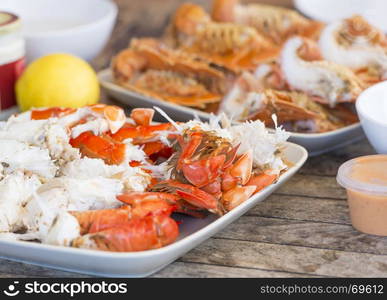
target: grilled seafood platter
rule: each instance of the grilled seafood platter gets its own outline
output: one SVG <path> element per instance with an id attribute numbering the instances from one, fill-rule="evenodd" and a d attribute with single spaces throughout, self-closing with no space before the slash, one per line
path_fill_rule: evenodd
<path id="1" fill-rule="evenodd" d="M 185 123 L 175 123 L 162 110 L 158 110 L 169 122 L 156 124 L 152 122 L 155 111 L 151 109 L 134 108 L 128 119 L 120 107 L 99 104 L 78 109 L 59 108 L 37 109 L 12 116 L 0 124 L 0 238 L 32 241 L 55 245 L 109 251 L 129 252 L 160 248 L 174 242 L 179 235 L 179 226 L 172 214 L 179 213 L 198 218 L 211 214 L 222 216 L 248 199 L 254 194 L 275 182 L 288 167 L 281 154 L 289 134 L 279 127 L 272 133 L 268 132 L 263 122 L 258 120 L 232 125 L 226 116 L 213 117 L 207 124 L 195 119 Z"/>
<path id="2" fill-rule="evenodd" d="M 359 15 L 330 24 L 324 24 L 305 18 L 293 10 L 260 4 L 243 4 L 236 0 L 214 0 L 211 13 L 207 13 L 202 7 L 189 3 L 182 4 L 172 16 L 164 35 L 160 39 L 150 38 L 133 39 L 128 48 L 118 53 L 112 61 L 112 71 L 115 82 L 123 87 L 146 96 L 211 113 L 224 114 L 233 121 L 260 120 L 272 128 L 276 126 L 271 115 L 276 114 L 276 123 L 293 132 L 310 133 L 321 133 L 335 130 L 359 122 L 353 105 L 360 93 L 368 87 L 387 78 L 387 37 Z"/>

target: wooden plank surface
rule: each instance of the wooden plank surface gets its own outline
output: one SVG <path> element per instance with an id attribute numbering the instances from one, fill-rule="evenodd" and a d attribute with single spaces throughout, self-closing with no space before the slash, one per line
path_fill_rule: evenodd
<path id="1" fill-rule="evenodd" d="M 350 222 L 344 190 L 337 185 L 335 177 L 338 167 L 347 160 L 362 155 L 375 153 L 365 139 L 356 143 L 317 157 L 309 158 L 304 167 L 290 181 L 264 202 L 259 204 L 234 223 L 178 260 L 151 277 L 302 277 L 347 276 L 351 277 L 366 276 L 374 276 L 387 277 L 387 238 L 372 236 L 360 233 L 353 229 Z M 131 37 L 148 35 L 156 36 L 161 33 L 170 15 L 182 0 L 115 0 L 120 8 L 118 21 L 111 39 L 103 52 L 93 63 L 95 69 L 101 69 L 109 65 L 111 57 L 121 49 L 126 47 Z M 65 277 L 84 276 L 78 274 L 60 271 L 1 259 L 0 264 L 0 277 L 21 276 Z M 291 7 L 291 0 L 265 0 L 267 2 Z M 190 0 L 208 8 L 210 1 L 204 0 Z"/>

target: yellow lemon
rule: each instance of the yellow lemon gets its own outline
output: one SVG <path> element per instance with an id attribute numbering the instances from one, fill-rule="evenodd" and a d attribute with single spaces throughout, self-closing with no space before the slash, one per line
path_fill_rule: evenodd
<path id="1" fill-rule="evenodd" d="M 16 87 L 17 102 L 21 110 L 24 111 L 34 107 L 51 107 L 56 106 L 76 108 L 97 103 L 100 95 L 100 89 L 97 77 L 94 71 L 88 63 L 77 57 L 67 54 L 51 54 L 38 59 L 29 65 L 17 82 Z"/>

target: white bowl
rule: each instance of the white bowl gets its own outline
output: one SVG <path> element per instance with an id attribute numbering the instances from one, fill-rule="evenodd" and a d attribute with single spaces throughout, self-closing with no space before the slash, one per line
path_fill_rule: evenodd
<path id="1" fill-rule="evenodd" d="M 359 97 L 356 103 L 356 107 L 361 123 L 361 124 L 368 139 L 377 152 L 381 154 L 387 154 L 387 82 L 381 82 L 365 90 Z"/>
<path id="2" fill-rule="evenodd" d="M 349 17 L 355 14 L 359 14 L 363 16 L 372 24 L 387 32 L 387 20 L 385 16 L 385 13 L 387 9 L 387 1 L 383 0 L 330 0 L 294 0 L 294 3 L 297 9 L 310 18 L 325 22 L 330 22 Z"/>
<path id="3" fill-rule="evenodd" d="M 111 0 L 11 0 L 0 0 L 0 10 L 10 11 L 20 16 L 22 20 L 23 27 L 22 31 L 26 41 L 27 60 L 31 61 L 39 57 L 52 53 L 69 53 L 80 57 L 89 61 L 96 57 L 105 45 L 112 31 L 118 11 L 116 6 Z"/>

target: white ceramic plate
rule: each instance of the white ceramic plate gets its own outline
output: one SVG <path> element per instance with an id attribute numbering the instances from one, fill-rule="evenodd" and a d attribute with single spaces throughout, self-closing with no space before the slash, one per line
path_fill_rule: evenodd
<path id="1" fill-rule="evenodd" d="M 222 217 L 211 216 L 201 219 L 184 216 L 179 217 L 183 223 L 179 226 L 180 232 L 178 240 L 173 244 L 159 249 L 139 252 L 125 253 L 118 253 L 54 246 L 30 242 L 4 240 L 0 240 L 0 255 L 8 259 L 70 271 L 95 275 L 118 277 L 141 277 L 149 275 L 161 269 L 218 232 L 245 213 L 259 202 L 264 200 L 290 178 L 294 175 L 307 159 L 307 152 L 303 147 L 290 143 L 286 143 L 285 158 L 294 165 L 281 175 L 277 183 L 267 187 L 233 210 Z"/>
<path id="2" fill-rule="evenodd" d="M 384 13 L 387 11 L 387 1 L 383 0 L 310 0 L 295 0 L 294 3 L 296 8 L 301 12 L 310 18 L 325 22 L 330 22 L 351 16 L 355 14 L 359 14 L 365 17 L 369 22 L 387 32 L 387 20 Z"/>
<path id="3" fill-rule="evenodd" d="M 195 113 L 203 120 L 208 120 L 209 114 L 198 110 L 151 98 L 128 90 L 118 85 L 113 82 L 111 73 L 109 69 L 100 71 L 98 75 L 100 82 L 108 94 L 121 102 L 132 107 L 151 107 L 158 106 L 161 108 L 170 116 L 175 120 L 180 121 L 186 121 L 192 119 Z M 296 133 L 291 133 L 290 141 L 305 147 L 308 151 L 310 156 L 315 156 L 344 146 L 355 141 L 363 138 L 364 136 L 360 123 L 358 123 L 331 132 L 314 134 Z"/>

